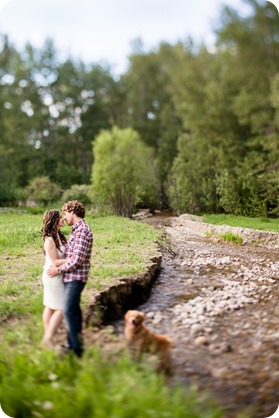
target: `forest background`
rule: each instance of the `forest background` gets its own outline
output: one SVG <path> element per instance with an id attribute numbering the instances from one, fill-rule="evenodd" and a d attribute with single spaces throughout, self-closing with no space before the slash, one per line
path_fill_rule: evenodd
<path id="1" fill-rule="evenodd" d="M 129 217 L 138 208 L 171 209 L 177 212 L 200 213 L 227 213 L 252 216 L 279 216 L 279 19 L 277 9 L 269 2 L 246 0 L 251 12 L 245 17 L 226 5 L 223 9 L 216 30 L 217 40 L 215 47 L 210 49 L 189 39 L 174 45 L 162 43 L 154 51 L 144 52 L 140 42 L 135 43 L 127 71 L 115 80 L 109 67 L 96 64 L 88 64 L 70 57 L 62 63 L 58 60 L 54 42 L 49 38 L 41 50 L 27 44 L 23 51 L 18 51 L 4 34 L 0 39 L 0 206 L 31 203 L 45 206 L 63 199 L 77 198 L 100 209 Z"/>

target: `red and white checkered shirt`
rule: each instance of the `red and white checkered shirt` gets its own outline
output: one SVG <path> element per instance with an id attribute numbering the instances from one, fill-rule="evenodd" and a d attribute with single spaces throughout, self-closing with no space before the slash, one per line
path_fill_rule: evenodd
<path id="1" fill-rule="evenodd" d="M 85 282 L 87 281 L 89 274 L 91 257 L 92 253 L 93 240 L 93 236 L 92 232 L 90 228 L 83 219 L 82 219 L 73 226 L 71 234 L 66 244 L 65 257 L 70 260 L 64 264 L 60 268 L 61 272 L 65 274 L 63 278 L 64 282 L 68 282 L 78 280 Z"/>

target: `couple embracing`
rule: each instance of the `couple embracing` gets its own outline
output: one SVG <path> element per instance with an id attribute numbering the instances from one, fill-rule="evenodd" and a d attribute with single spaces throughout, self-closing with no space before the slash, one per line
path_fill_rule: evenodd
<path id="1" fill-rule="evenodd" d="M 81 357 L 83 352 L 82 333 L 82 314 L 80 305 L 81 295 L 87 281 L 89 274 L 93 242 L 93 235 L 91 229 L 84 220 L 85 214 L 85 208 L 79 201 L 73 200 L 64 204 L 62 208 L 63 218 L 59 210 L 49 210 L 44 214 L 42 230 L 43 246 L 45 257 L 45 264 L 42 278 L 44 287 L 43 303 L 45 307 L 43 312 L 44 334 L 42 342 L 43 347 L 50 348 L 54 345 L 52 339 L 60 324 L 64 316 L 67 332 L 67 345 L 64 347 L 65 351 L 73 352 L 76 356 Z M 60 229 L 64 224 L 64 220 L 72 229 L 68 241 Z"/>

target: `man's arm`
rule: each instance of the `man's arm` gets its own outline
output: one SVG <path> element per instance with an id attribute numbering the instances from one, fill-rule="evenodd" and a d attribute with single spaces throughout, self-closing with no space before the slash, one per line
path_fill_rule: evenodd
<path id="1" fill-rule="evenodd" d="M 52 277 L 57 275 L 61 273 L 60 268 L 60 266 L 64 264 L 70 260 L 68 259 L 57 259 L 53 262 L 53 266 L 49 267 L 47 271 L 47 274 Z"/>
<path id="2" fill-rule="evenodd" d="M 60 267 L 61 272 L 71 272 L 76 270 L 83 262 L 87 254 L 87 249 L 89 244 L 88 241 L 88 236 L 85 231 L 82 229 L 78 231 L 77 232 L 75 238 L 75 244 L 71 255 L 67 262 Z"/>

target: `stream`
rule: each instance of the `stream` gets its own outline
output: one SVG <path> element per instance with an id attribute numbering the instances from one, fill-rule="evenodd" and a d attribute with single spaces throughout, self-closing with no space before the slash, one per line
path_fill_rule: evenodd
<path id="1" fill-rule="evenodd" d="M 279 399 L 279 376 L 278 309 L 279 283 L 278 277 L 279 265 L 279 249 L 269 250 L 264 247 L 248 245 L 242 246 L 232 245 L 202 237 L 182 225 L 172 225 L 170 217 L 156 217 L 148 218 L 147 222 L 166 231 L 171 241 L 171 251 L 165 250 L 163 255 L 162 270 L 153 287 L 148 301 L 136 308 L 146 314 L 146 325 L 154 331 L 171 337 L 174 341 L 173 354 L 173 378 L 186 386 L 193 385 L 215 398 L 224 411 L 224 418 L 236 418 L 241 413 L 246 412 L 247 416 L 253 418 L 264 418 L 272 415 L 277 408 Z M 123 335 L 124 319 L 113 323 L 116 335 Z"/>

